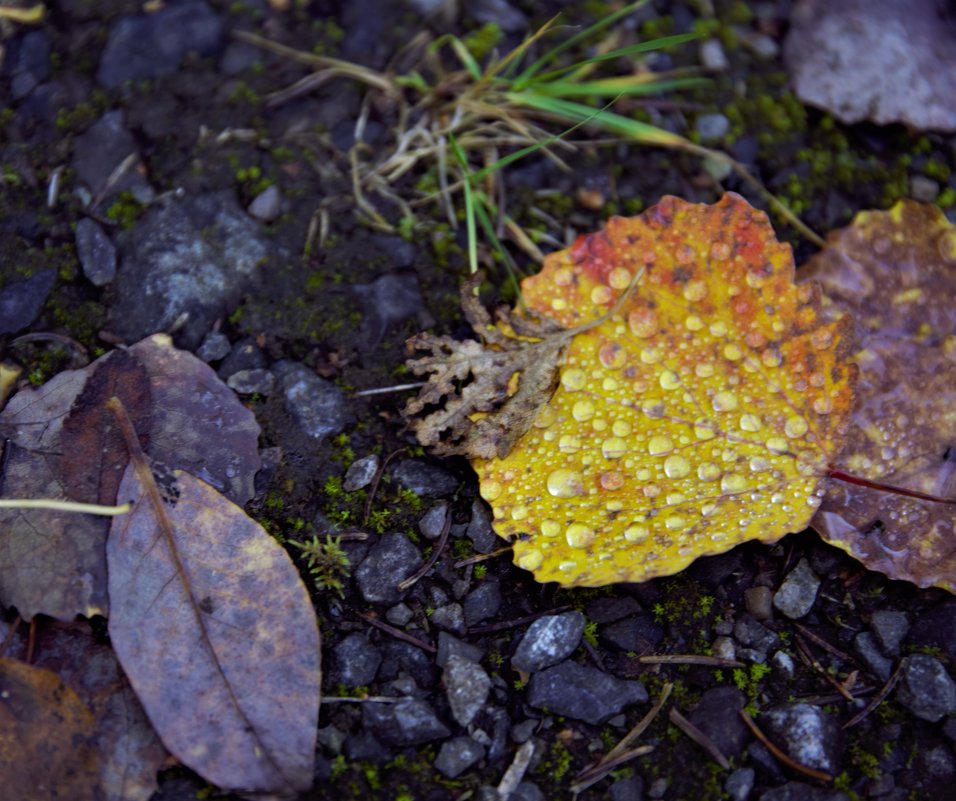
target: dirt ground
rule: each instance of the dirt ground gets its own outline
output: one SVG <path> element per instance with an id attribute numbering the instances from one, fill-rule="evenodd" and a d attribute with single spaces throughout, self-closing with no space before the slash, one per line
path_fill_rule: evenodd
<path id="1" fill-rule="evenodd" d="M 665 579 L 581 591 L 537 584 L 505 554 L 463 566 L 461 561 L 496 547 L 474 473 L 464 458 L 431 458 L 408 433 L 400 415 L 409 390 L 370 393 L 410 382 L 404 341 L 421 330 L 467 338 L 458 289 L 468 275 L 466 234 L 436 201 L 420 201 L 437 188 L 436 167 L 424 163 L 383 189 L 368 185 L 360 203 L 353 190 L 350 158 L 372 165 L 390 152 L 400 107 L 345 76 L 279 99 L 274 94 L 311 74 L 311 67 L 232 37 L 246 30 L 300 51 L 403 73 L 416 62 L 404 46 L 424 29 L 434 37 L 453 32 L 480 48 L 483 36 L 504 52 L 560 10 L 570 24 L 590 24 L 615 3 L 458 3 L 453 14 L 427 17 L 409 2 L 191 2 L 190 25 L 161 34 L 196 42 L 159 72 L 156 61 L 129 72 L 136 50 L 104 56 L 117 25 L 141 12 L 138 2 L 57 0 L 39 25 L 0 27 L 8 59 L 0 78 L 0 289 L 51 270 L 50 286 L 24 324 L 0 332 L 0 355 L 23 366 L 23 381 L 36 387 L 60 371 L 158 330 L 172 330 L 177 346 L 197 352 L 235 386 L 261 426 L 264 462 L 248 512 L 283 542 L 339 532 L 351 568 L 311 588 L 323 638 L 323 695 L 315 788 L 301 798 L 490 799 L 523 743 L 534 743 L 533 755 L 511 799 L 570 799 L 573 778 L 620 740 L 672 683 L 670 702 L 728 758 L 724 765 L 663 711 L 636 743 L 655 746 L 581 793 L 581 799 L 927 799 L 944 797 L 956 774 L 956 718 L 919 716 L 895 691 L 853 727 L 842 727 L 881 691 L 904 657 L 927 656 L 952 673 L 956 652 L 952 596 L 870 572 L 808 530 L 771 545 L 746 544 Z M 790 2 L 653 2 L 626 22 L 626 35 L 646 38 L 697 30 L 720 45 L 728 63 L 704 86 L 623 104 L 629 114 L 685 136 L 699 137 L 702 117 L 720 115 L 726 126 L 710 144 L 731 154 L 823 237 L 865 209 L 884 209 L 935 179 L 941 206 L 952 194 L 956 146 L 951 136 L 867 123 L 846 126 L 795 98 L 781 55 Z M 549 251 L 599 227 L 609 215 L 635 215 L 669 194 L 708 204 L 730 189 L 767 208 L 751 186 L 692 155 L 574 132 L 580 144 L 565 168 L 537 153 L 502 171 L 508 213 Z M 531 680 L 510 661 L 533 619 L 573 613 L 584 617 L 571 661 L 624 681 L 640 681 L 648 698 L 589 721 L 532 702 Z M 152 257 L 159 210 L 170 206 L 195 227 L 164 240 L 171 249 L 211 247 L 228 287 L 211 301 L 198 282 L 182 303 L 194 312 L 184 324 L 144 308 L 138 289 L 152 279 L 131 262 Z M 423 559 L 433 548 L 446 508 L 452 534 L 434 569 L 402 596 L 377 600 L 355 577 L 364 560 L 396 532 Z M 280 382 L 285 363 L 301 364 L 323 381 L 329 428 L 310 436 Z M 465 649 L 491 688 L 476 715 L 463 726 L 450 698 L 449 649 Z M 819 781 L 777 760 L 740 721 L 739 708 L 747 709 L 779 745 L 818 742 L 830 781 Z M 795 621 L 771 605 L 774 595 L 801 564 L 821 581 L 809 612 Z M 410 695 L 435 721 L 411 733 L 361 698 Z M 162 772 L 155 799 L 200 798 L 215 791 L 179 765 Z M 115 278 L 105 256 L 90 257 L 107 275 L 81 263 L 78 225 L 92 220 L 119 254 Z M 516 299 L 504 265 L 490 258 L 482 295 L 489 306 Z M 818 248 L 777 215 L 770 214 L 780 240 L 792 244 L 798 266 Z M 654 57 L 657 68 L 700 65 L 700 44 L 696 41 Z M 350 483 L 365 456 L 386 468 L 377 487 Z M 658 654 L 726 658 L 739 663 L 652 662 Z M 538 268 L 511 240 L 504 245 L 526 275 Z M 815 709 L 806 730 L 792 710 L 800 704 Z M 250 275 L 230 272 L 246 259 L 257 265 Z M 895 644 L 886 629 L 890 620 L 902 628 Z M 757 33 L 777 49 L 748 45 Z M 413 218 L 394 198 L 416 201 Z M 302 552 L 289 548 L 306 574 Z"/>

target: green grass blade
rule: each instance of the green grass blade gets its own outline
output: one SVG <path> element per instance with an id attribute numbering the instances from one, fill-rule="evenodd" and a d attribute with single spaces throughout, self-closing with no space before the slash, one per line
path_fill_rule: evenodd
<path id="1" fill-rule="evenodd" d="M 492 244 L 495 251 L 503 261 L 510 280 L 514 287 L 516 295 L 522 308 L 526 308 L 521 291 L 517 267 L 507 250 L 503 246 L 496 233 L 490 215 L 496 213 L 497 209 L 484 195 L 479 193 L 475 207 L 476 215 L 485 235 Z"/>
<path id="2" fill-rule="evenodd" d="M 701 38 L 699 33 L 688 33 L 659 38 L 645 42 L 636 43 L 601 55 L 586 59 L 550 72 L 539 75 L 530 83 L 537 88 L 542 82 L 546 82 L 566 73 L 587 66 L 618 58 L 625 57 L 667 48 Z"/>
<path id="3" fill-rule="evenodd" d="M 615 12 L 565 40 L 544 54 L 524 70 L 515 80 L 515 89 L 523 88 L 541 69 L 563 52 L 604 29 L 614 24 L 619 20 L 646 4 L 649 0 L 639 0 Z"/>
<path id="4" fill-rule="evenodd" d="M 452 34 L 446 34 L 436 39 L 429 47 L 429 52 L 436 53 L 447 43 L 452 49 L 458 58 L 462 65 L 468 72 L 471 78 L 476 81 L 480 80 L 482 76 L 482 72 L 477 62 L 462 40 L 458 37 Z"/>
<path id="5" fill-rule="evenodd" d="M 623 77 L 595 80 L 581 83 L 570 81 L 556 81 L 533 85 L 533 91 L 536 95 L 550 97 L 578 97 L 611 98 L 627 96 L 642 96 L 680 89 L 703 87 L 710 84 L 710 80 L 702 77 L 679 78 L 667 80 L 655 80 L 650 76 L 627 76 Z"/>
<path id="6" fill-rule="evenodd" d="M 453 135 L 450 135 L 450 142 L 453 154 L 462 171 L 463 179 L 463 191 L 465 207 L 465 216 L 468 252 L 469 271 L 473 274 L 478 271 L 476 217 L 476 207 L 471 175 L 466 155 Z"/>
<path id="7" fill-rule="evenodd" d="M 691 144 L 682 137 L 649 124 L 640 122 L 603 109 L 597 111 L 593 108 L 577 102 L 539 95 L 529 91 L 506 93 L 507 99 L 516 104 L 525 106 L 554 115 L 568 122 L 588 122 L 609 133 L 630 138 L 642 143 L 660 146 L 681 148 Z"/>

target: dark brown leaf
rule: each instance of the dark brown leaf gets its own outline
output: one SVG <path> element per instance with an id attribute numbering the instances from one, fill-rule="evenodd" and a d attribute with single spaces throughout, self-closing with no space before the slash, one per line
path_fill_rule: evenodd
<path id="1" fill-rule="evenodd" d="M 92 371 L 63 425 L 60 441 L 59 475 L 68 497 L 79 502 L 111 505 L 115 503 L 116 490 L 129 459 L 126 447 L 112 417 L 104 405 L 113 395 L 120 398 L 133 421 L 144 448 L 149 447 L 143 436 L 150 428 L 151 400 L 145 367 L 127 350 L 114 350 L 90 365 Z"/>
<path id="2" fill-rule="evenodd" d="M 76 695 L 55 673 L 0 656 L 0 792 L 3 798 L 19 801 L 48 801 L 67 799 L 74 801 L 98 801 L 97 790 L 98 766 L 92 739 L 95 726 L 93 716 Z"/>
<path id="3" fill-rule="evenodd" d="M 99 766 L 98 786 L 105 801 L 148 801 L 157 788 L 156 774 L 168 756 L 124 674 L 111 647 L 95 641 L 88 622 L 79 622 L 70 624 L 47 624 L 39 626 L 34 651 L 34 665 L 55 672 L 92 712 L 95 720 L 95 741 Z M 11 655 L 26 655 L 15 651 Z"/>

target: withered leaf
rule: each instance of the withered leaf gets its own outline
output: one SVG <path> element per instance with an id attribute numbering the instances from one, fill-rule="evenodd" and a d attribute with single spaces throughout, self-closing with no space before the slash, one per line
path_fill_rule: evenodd
<path id="1" fill-rule="evenodd" d="M 110 524 L 106 518 L 44 510 L 0 509 L 0 603 L 13 606 L 24 619 L 29 620 L 40 613 L 62 620 L 71 620 L 78 615 L 106 614 L 107 607 L 105 543 Z M 9 441 L 6 446 L 5 465 L 0 492 L 3 497 L 69 500 L 51 465 L 51 460 L 45 452 L 26 450 Z"/>
<path id="2" fill-rule="evenodd" d="M 849 227 L 830 234 L 826 248 L 809 261 L 802 274 L 821 283 L 832 301 L 831 316 L 849 313 L 855 321 L 859 350 L 854 357 L 860 368 L 853 422 L 848 443 L 836 466 L 858 477 L 940 497 L 956 498 L 956 462 L 951 458 L 956 441 L 956 241 L 956 230 L 935 207 L 903 200 L 887 212 L 860 212 Z M 822 536 L 872 568 L 923 587 L 936 585 L 956 592 L 956 513 L 953 505 L 921 500 L 833 480 L 812 525 Z"/>
<path id="3" fill-rule="evenodd" d="M 98 801 L 97 787 L 98 773 L 96 754 L 92 741 L 95 728 L 94 717 L 77 696 L 55 673 L 0 656 L 0 791 L 5 799 L 21 801 L 50 801 L 67 798 L 77 801 Z"/>
<path id="4" fill-rule="evenodd" d="M 209 781 L 225 789 L 247 792 L 285 792 L 306 790 L 311 784 L 319 701 L 320 673 L 319 635 L 310 598 L 288 554 L 261 527 L 211 487 L 183 471 L 175 471 L 162 478 L 163 505 L 188 586 L 179 572 L 161 528 L 161 522 L 131 463 L 117 496 L 133 505 L 130 514 L 114 519 L 107 547 L 111 609 L 109 629 L 113 645 L 124 670 L 166 747 L 178 758 Z"/>
<path id="5" fill-rule="evenodd" d="M 113 351 L 80 370 L 62 372 L 38 389 L 23 391 L 14 396 L 0 415 L 0 435 L 28 452 L 9 450 L 15 457 L 0 480 L 0 495 L 7 498 L 50 498 L 112 504 L 127 457 L 103 405 L 114 394 L 122 399 L 148 453 L 169 466 L 186 468 L 224 491 L 240 504 L 252 497 L 254 475 L 260 465 L 257 447 L 259 428 L 253 416 L 209 367 L 190 354 L 175 350 L 169 338 L 158 334 L 124 351 Z M 26 620 L 39 612 L 67 621 L 78 615 L 107 614 L 105 575 L 105 539 L 109 524 L 101 518 L 31 510 L 1 510 L 0 515 L 0 602 L 15 606 Z"/>
<path id="6" fill-rule="evenodd" d="M 403 413 L 419 441 L 438 455 L 464 455 L 474 458 L 503 457 L 529 428 L 539 407 L 550 397 L 556 386 L 558 365 L 570 339 L 568 332 L 546 320 L 538 323 L 503 312 L 500 324 L 495 326 L 474 292 L 482 277 L 478 275 L 462 286 L 462 307 L 466 318 L 481 341 L 455 339 L 423 333 L 411 338 L 408 343 L 410 351 L 429 351 L 430 355 L 408 360 L 406 364 L 415 375 L 429 375 L 426 385 L 407 403 Z"/>
<path id="7" fill-rule="evenodd" d="M 152 399 L 150 438 L 146 451 L 152 458 L 168 467 L 186 470 L 213 486 L 237 504 L 245 504 L 254 495 L 254 478 L 261 465 L 258 449 L 259 426 L 252 412 L 243 406 L 236 395 L 207 364 L 189 352 L 176 349 L 168 335 L 157 334 L 134 344 L 130 350 L 144 365 L 148 374 Z"/>
<path id="8" fill-rule="evenodd" d="M 89 368 L 91 372 L 63 425 L 59 446 L 61 454 L 58 464 L 58 472 L 66 492 L 73 501 L 111 505 L 115 503 L 116 490 L 129 459 L 127 448 L 105 404 L 113 395 L 120 398 L 133 421 L 144 448 L 149 448 L 144 436 L 149 431 L 151 403 L 149 385 L 145 368 L 128 350 L 115 350 L 96 360 Z"/>
<path id="9" fill-rule="evenodd" d="M 61 624 L 47 622 L 38 626 L 33 654 L 34 666 L 55 672 L 91 711 L 95 722 L 94 742 L 98 757 L 99 777 L 96 783 L 104 801 L 148 801 L 157 788 L 156 773 L 167 758 L 167 754 L 121 669 L 113 651 L 108 645 L 96 642 L 88 622 Z M 7 655 L 26 659 L 26 644 L 21 637 Z"/>

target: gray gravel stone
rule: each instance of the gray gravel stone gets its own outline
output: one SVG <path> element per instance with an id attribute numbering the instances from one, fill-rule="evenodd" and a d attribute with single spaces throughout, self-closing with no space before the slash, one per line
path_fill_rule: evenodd
<path id="1" fill-rule="evenodd" d="M 759 801 L 850 801 L 850 797 L 842 791 L 819 787 L 799 782 L 789 782 L 781 786 L 770 790 L 759 796 Z"/>
<path id="2" fill-rule="evenodd" d="M 114 280 L 117 268 L 117 255 L 116 250 L 108 236 L 99 224 L 88 218 L 83 218 L 77 224 L 75 234 L 75 242 L 78 256 L 87 279 L 96 286 L 102 287 Z"/>
<path id="3" fill-rule="evenodd" d="M 413 746 L 439 739 L 447 738 L 451 733 L 447 727 L 438 717 L 430 705 L 423 700 L 411 698 L 394 703 L 363 703 L 363 725 L 382 743 L 396 747 Z"/>
<path id="4" fill-rule="evenodd" d="M 176 331 L 176 342 L 187 349 L 196 348 L 215 320 L 229 314 L 246 291 L 251 288 L 272 251 L 272 244 L 262 237 L 258 227 L 236 204 L 231 192 L 217 192 L 150 207 L 131 229 L 119 237 L 120 264 L 114 284 L 117 297 L 110 310 L 110 324 L 113 331 L 127 341 L 137 341 L 150 334 L 168 329 L 186 313 L 186 320 Z"/>
<path id="5" fill-rule="evenodd" d="M 155 194 L 145 178 L 136 140 L 126 128 L 122 111 L 111 111 L 106 113 L 81 135 L 75 138 L 71 163 L 79 182 L 87 188 L 92 198 L 101 203 L 128 190 L 141 203 L 148 203 Z M 116 170 L 131 156 L 135 157 L 120 175 Z"/>
<path id="6" fill-rule="evenodd" d="M 710 113 L 701 115 L 696 119 L 695 126 L 696 130 L 702 142 L 707 143 L 711 143 L 719 141 L 723 139 L 730 129 L 730 122 L 727 117 L 719 113 Z"/>
<path id="7" fill-rule="evenodd" d="M 603 643 L 609 644 L 623 651 L 628 652 L 632 651 L 639 652 L 647 651 L 657 645 L 665 636 L 664 630 L 654 619 L 652 613 L 642 612 L 624 618 L 601 628 L 600 633 L 600 638 Z"/>
<path id="8" fill-rule="evenodd" d="M 641 611 L 641 606 L 635 599 L 629 596 L 614 596 L 612 597 L 602 597 L 589 602 L 586 608 L 586 616 L 588 620 L 598 624 L 612 623 L 627 616 Z"/>
<path id="9" fill-rule="evenodd" d="M 318 376 L 310 369 L 301 363 L 282 360 L 274 364 L 272 368 L 277 377 L 277 391 L 283 395 L 287 408 L 304 434 L 316 440 L 321 440 L 340 432 L 354 420 L 349 401 L 343 392 L 331 382 Z"/>
<path id="10" fill-rule="evenodd" d="M 481 666 L 456 655 L 450 655 L 443 673 L 443 681 L 452 715 L 461 726 L 468 726 L 482 709 L 491 688 L 491 680 Z"/>
<path id="11" fill-rule="evenodd" d="M 446 632 L 439 632 L 436 659 L 437 664 L 442 668 L 446 667 L 450 658 L 454 656 L 463 661 L 478 663 L 481 659 L 484 653 L 480 648 L 461 640 Z"/>
<path id="12" fill-rule="evenodd" d="M 491 525 L 492 520 L 489 508 L 483 501 L 477 499 L 472 503 L 471 516 L 465 534 L 472 542 L 476 551 L 480 553 L 489 553 L 499 546 L 500 542 Z"/>
<path id="13" fill-rule="evenodd" d="M 218 17 L 205 2 L 183 2 L 169 5 L 154 13 L 123 17 L 111 27 L 97 73 L 97 81 L 106 88 L 118 87 L 125 82 L 159 77 L 174 73 L 188 53 L 194 51 L 204 56 L 216 54 L 222 44 L 222 25 Z"/>
<path id="14" fill-rule="evenodd" d="M 773 603 L 774 607 L 791 619 L 798 619 L 804 617 L 811 609 L 815 601 L 820 584 L 820 580 L 812 570 L 806 559 L 801 559 L 793 570 L 788 574 L 778 591 L 774 594 Z"/>
<path id="15" fill-rule="evenodd" d="M 548 801 L 546 796 L 537 784 L 531 781 L 526 780 L 521 782 L 510 796 L 509 801 Z"/>
<path id="16" fill-rule="evenodd" d="M 908 634 L 910 627 L 909 620 L 904 612 L 895 610 L 881 610 L 873 613 L 870 622 L 870 627 L 881 649 L 886 656 L 895 657 L 899 655 L 901 644 Z"/>
<path id="17" fill-rule="evenodd" d="M 777 634 L 755 620 L 749 615 L 740 615 L 734 626 L 734 638 L 742 645 L 747 646 L 759 653 L 766 655 L 769 649 L 777 645 L 779 639 Z"/>
<path id="18" fill-rule="evenodd" d="M 434 610 L 430 618 L 432 623 L 440 629 L 453 633 L 460 634 L 464 633 L 465 625 L 463 610 L 461 604 L 454 602 L 442 606 Z"/>
<path id="19" fill-rule="evenodd" d="M 348 467 L 343 484 L 343 489 L 347 492 L 353 492 L 366 487 L 371 483 L 379 467 L 380 462 L 379 457 L 375 454 L 370 454 L 355 461 Z"/>
<path id="20" fill-rule="evenodd" d="M 777 58 L 780 52 L 780 48 L 776 40 L 765 34 L 753 31 L 748 31 L 740 38 L 743 44 L 760 59 L 767 61 Z"/>
<path id="21" fill-rule="evenodd" d="M 724 787 L 725 791 L 730 797 L 731 801 L 747 801 L 754 784 L 755 776 L 755 769 L 749 767 L 736 769 L 727 777 Z"/>
<path id="22" fill-rule="evenodd" d="M 897 690 L 897 697 L 900 702 L 919 718 L 932 722 L 937 722 L 956 709 L 956 685 L 950 677 L 942 663 L 934 657 L 924 654 L 915 654 L 907 658 Z"/>
<path id="23" fill-rule="evenodd" d="M 940 187 L 937 181 L 925 176 L 919 175 L 913 175 L 910 180 L 910 197 L 914 200 L 925 203 L 931 203 L 935 201 L 940 191 Z"/>
<path id="24" fill-rule="evenodd" d="M 632 776 L 619 780 L 612 784 L 608 791 L 611 801 L 639 801 L 643 798 L 644 786 L 644 780 L 640 775 L 634 774 Z"/>
<path id="25" fill-rule="evenodd" d="M 585 618 L 580 612 L 572 611 L 563 614 L 543 616 L 532 623 L 521 640 L 511 660 L 513 668 L 529 673 L 534 673 L 561 662 L 579 646 L 585 625 Z"/>
<path id="26" fill-rule="evenodd" d="M 413 619 L 414 614 L 411 608 L 406 603 L 399 603 L 389 608 L 386 612 L 386 619 L 393 625 L 401 627 L 407 625 Z"/>
<path id="27" fill-rule="evenodd" d="M 601 724 L 622 711 L 630 704 L 647 702 L 648 694 L 640 681 L 624 681 L 592 667 L 580 665 L 571 661 L 566 661 L 556 666 L 548 668 L 533 675 L 528 685 L 527 700 L 531 706 L 546 710 L 551 714 L 562 715 L 593 724 Z"/>
<path id="28" fill-rule="evenodd" d="M 270 370 L 262 368 L 254 368 L 256 369 L 240 370 L 230 375 L 226 382 L 229 387 L 239 394 L 249 395 L 256 394 L 267 396 L 271 395 L 275 387 L 276 381 L 274 373 Z"/>
<path id="29" fill-rule="evenodd" d="M 426 539 L 431 540 L 435 540 L 439 538 L 447 515 L 448 505 L 445 501 L 431 507 L 419 521 L 418 526 L 419 530 Z"/>
<path id="30" fill-rule="evenodd" d="M 876 639 L 872 632 L 864 631 L 857 634 L 853 641 L 854 650 L 869 672 L 884 682 L 888 680 L 893 670 L 893 662 L 882 653 L 877 644 Z"/>
<path id="31" fill-rule="evenodd" d="M 703 66 L 709 70 L 716 71 L 723 71 L 727 70 L 729 66 L 729 62 L 720 41 L 715 39 L 710 39 L 703 42 L 700 46 L 700 56 Z"/>
<path id="32" fill-rule="evenodd" d="M 435 760 L 434 765 L 437 770 L 449 779 L 453 779 L 478 762 L 484 757 L 485 751 L 483 746 L 470 737 L 463 736 L 450 739 L 443 743 Z"/>
<path id="33" fill-rule="evenodd" d="M 14 333 L 30 325 L 38 316 L 56 280 L 56 268 L 49 268 L 38 272 L 26 280 L 7 284 L 0 289 L 0 334 L 9 334 Z"/>
<path id="34" fill-rule="evenodd" d="M 745 602 L 747 610 L 756 620 L 767 620 L 772 618 L 773 610 L 773 594 L 769 587 L 762 586 L 757 586 L 745 590 Z"/>
<path id="35" fill-rule="evenodd" d="M 843 742 L 839 721 L 815 706 L 804 703 L 785 703 L 767 710 L 760 718 L 760 723 L 765 726 L 768 736 L 798 763 L 833 774 L 839 773 Z"/>
<path id="36" fill-rule="evenodd" d="M 447 496 L 452 494 L 458 487 L 458 480 L 445 470 L 435 465 L 416 459 L 408 459 L 400 461 L 392 471 L 392 477 L 403 487 L 410 490 L 420 497 L 427 498 Z"/>
<path id="37" fill-rule="evenodd" d="M 463 605 L 466 626 L 470 627 L 495 616 L 500 608 L 502 599 L 499 585 L 497 581 L 485 579 L 464 598 Z"/>
<path id="38" fill-rule="evenodd" d="M 711 739 L 720 751 L 730 759 L 738 759 L 749 737 L 748 730 L 738 713 L 746 705 L 746 698 L 741 691 L 733 687 L 718 687 L 706 691 L 696 706 L 688 715 L 688 719 Z"/>
<path id="39" fill-rule="evenodd" d="M 422 557 L 415 545 L 403 533 L 385 533 L 370 550 L 368 554 L 356 570 L 354 575 L 360 592 L 368 603 L 396 604 L 404 594 L 398 587 L 399 583 L 413 574 L 422 563 Z"/>
<path id="40" fill-rule="evenodd" d="M 282 195 L 278 187 L 274 184 L 269 186 L 261 192 L 252 200 L 247 209 L 248 213 L 253 217 L 263 222 L 270 222 L 276 219 L 279 215 L 281 208 Z"/>
<path id="41" fill-rule="evenodd" d="M 268 366 L 267 358 L 254 337 L 244 337 L 233 345 L 217 370 L 219 377 L 225 380 L 238 371 L 264 368 Z"/>
<path id="42" fill-rule="evenodd" d="M 334 668 L 332 674 L 333 682 L 351 688 L 372 684 L 382 659 L 379 649 L 371 643 L 366 635 L 361 633 L 352 633 L 337 644 L 333 650 L 333 660 Z"/>
<path id="43" fill-rule="evenodd" d="M 208 363 L 222 360 L 228 355 L 231 349 L 231 344 L 227 336 L 218 332 L 210 332 L 203 340 L 196 353 L 199 358 Z"/>
<path id="44" fill-rule="evenodd" d="M 48 78 L 50 73 L 50 43 L 48 33 L 43 30 L 34 30 L 6 42 L 8 51 L 3 67 L 10 80 L 10 89 L 14 100 L 18 100 L 29 94 L 37 86 Z"/>

